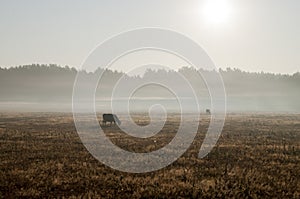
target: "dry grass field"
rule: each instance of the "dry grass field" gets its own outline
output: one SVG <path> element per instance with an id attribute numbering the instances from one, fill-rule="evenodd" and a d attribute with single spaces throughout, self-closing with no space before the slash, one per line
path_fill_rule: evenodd
<path id="1" fill-rule="evenodd" d="M 198 160 L 197 155 L 209 123 L 209 119 L 207 116 L 201 120 L 198 133 L 194 142 L 184 155 L 172 164 L 165 168 L 155 172 L 140 174 L 131 174 L 114 170 L 104 165 L 91 156 L 81 142 L 77 134 L 71 114 L 55 113 L 0 113 L 0 198 L 16 198 L 28 197 L 32 198 L 51 197 L 82 198 L 211 198 L 300 198 L 300 115 L 294 114 L 228 114 L 222 134 L 216 146 L 208 156 Z M 176 132 L 179 122 L 176 116 L 171 116 L 160 133 L 148 139 L 137 139 L 124 134 L 116 126 L 108 127 L 103 127 L 107 136 L 117 145 L 129 151 L 146 152 L 160 148 L 170 141 Z M 142 125 L 146 124 L 147 117 L 136 115 L 137 122 Z"/>

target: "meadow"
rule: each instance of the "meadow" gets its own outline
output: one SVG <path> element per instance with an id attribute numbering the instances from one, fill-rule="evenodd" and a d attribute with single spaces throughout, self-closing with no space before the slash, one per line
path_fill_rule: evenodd
<path id="1" fill-rule="evenodd" d="M 72 114 L 64 113 L 0 113 L 0 198 L 39 198 L 43 197 L 88 198 L 226 198 L 300 198 L 300 114 L 266 114 L 252 113 L 242 114 L 232 113 L 227 115 L 225 125 L 221 136 L 217 144 L 206 158 L 199 159 L 197 155 L 209 124 L 209 116 L 204 116 L 200 123 L 196 138 L 188 150 L 176 161 L 170 165 L 160 170 L 148 173 L 138 174 L 126 173 L 114 170 L 96 160 L 85 148 L 76 132 Z M 113 143 L 128 151 L 141 152 L 148 152 L 161 148 L 173 139 L 179 124 L 178 117 L 171 115 L 160 133 L 148 139 L 133 138 L 121 132 L 117 126 L 103 126 L 104 131 Z M 139 125 L 147 125 L 147 117 L 142 115 L 135 115 L 134 119 Z"/>

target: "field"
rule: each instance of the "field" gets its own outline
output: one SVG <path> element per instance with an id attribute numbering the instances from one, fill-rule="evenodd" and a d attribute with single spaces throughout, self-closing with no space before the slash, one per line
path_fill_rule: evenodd
<path id="1" fill-rule="evenodd" d="M 85 148 L 77 135 L 71 114 L 57 113 L 0 113 L 0 198 L 31 197 L 29 198 L 56 197 L 77 198 L 81 197 L 112 198 L 220 198 L 228 197 L 233 198 L 300 198 L 300 115 L 296 114 L 228 114 L 222 134 L 217 144 L 210 154 L 202 159 L 198 159 L 197 155 L 209 123 L 209 118 L 206 116 L 201 120 L 197 136 L 194 142 L 184 155 L 166 168 L 153 172 L 141 174 L 131 174 L 114 170 L 97 161 Z M 107 136 L 117 145 L 129 151 L 142 152 L 152 151 L 161 147 L 169 142 L 176 132 L 179 122 L 176 117 L 171 116 L 160 133 L 148 139 L 135 139 L 123 133 L 116 126 L 108 127 L 103 127 Z M 147 118 L 137 114 L 135 118 L 139 124 L 143 125 L 147 124 Z"/>

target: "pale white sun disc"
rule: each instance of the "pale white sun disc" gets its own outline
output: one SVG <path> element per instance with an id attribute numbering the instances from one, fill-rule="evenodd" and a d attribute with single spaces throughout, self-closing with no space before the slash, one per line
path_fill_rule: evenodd
<path id="1" fill-rule="evenodd" d="M 223 23 L 228 22 L 229 19 L 232 13 L 232 9 L 230 5 L 227 1 L 228 0 L 207 0 L 203 7 L 203 14 L 204 18 L 207 22 L 215 24 L 219 23 Z"/>

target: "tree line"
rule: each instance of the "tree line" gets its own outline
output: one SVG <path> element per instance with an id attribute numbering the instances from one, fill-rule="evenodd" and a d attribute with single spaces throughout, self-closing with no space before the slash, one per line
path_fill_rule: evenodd
<path id="1" fill-rule="evenodd" d="M 78 72 L 82 73 L 85 78 L 98 78 L 99 74 L 103 74 L 97 90 L 97 96 L 102 97 L 110 96 L 114 84 L 124 75 L 128 84 L 134 83 L 148 79 L 153 79 L 157 80 L 161 79 L 176 84 L 177 73 L 181 74 L 187 78 L 197 91 L 205 93 L 205 82 L 198 81 L 202 74 L 207 77 L 214 73 L 218 72 L 222 75 L 229 103 L 242 105 L 245 101 L 256 101 L 260 106 L 273 104 L 273 106 L 285 106 L 290 110 L 300 110 L 300 104 L 299 106 L 300 96 L 299 88 L 300 82 L 300 73 L 298 72 L 291 75 L 285 74 L 277 74 L 261 72 L 259 73 L 243 71 L 235 68 L 219 69 L 219 71 L 209 71 L 202 69 L 197 70 L 191 67 L 181 67 L 178 71 L 170 70 L 167 71 L 162 69 L 157 70 L 149 69 L 142 75 L 129 76 L 119 71 L 100 68 L 93 72 L 81 71 L 68 66 L 62 67 L 55 64 L 33 64 L 7 68 L 0 68 L 0 101 L 32 101 L 39 102 L 64 101 L 69 102 L 72 97 L 73 85 Z M 152 89 L 148 92 L 154 92 Z"/>

